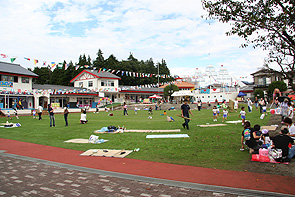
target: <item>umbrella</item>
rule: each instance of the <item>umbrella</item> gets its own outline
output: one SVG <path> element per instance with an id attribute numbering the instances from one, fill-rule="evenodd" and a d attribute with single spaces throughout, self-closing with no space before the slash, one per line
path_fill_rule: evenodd
<path id="1" fill-rule="evenodd" d="M 237 96 L 239 97 L 248 95 L 242 92 L 239 92 L 239 93 Z"/>
<path id="2" fill-rule="evenodd" d="M 162 97 L 155 94 L 151 96 L 148 98 L 152 98 L 161 99 Z"/>

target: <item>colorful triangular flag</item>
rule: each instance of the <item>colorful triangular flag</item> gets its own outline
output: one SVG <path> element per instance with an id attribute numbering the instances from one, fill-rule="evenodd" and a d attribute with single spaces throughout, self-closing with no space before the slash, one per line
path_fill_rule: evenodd
<path id="1" fill-rule="evenodd" d="M 10 58 L 12 64 L 16 59 L 16 57 L 11 57 L 13 58 Z"/>
<path id="2" fill-rule="evenodd" d="M 38 60 L 36 59 L 34 59 L 34 64 L 35 66 L 38 62 Z"/>

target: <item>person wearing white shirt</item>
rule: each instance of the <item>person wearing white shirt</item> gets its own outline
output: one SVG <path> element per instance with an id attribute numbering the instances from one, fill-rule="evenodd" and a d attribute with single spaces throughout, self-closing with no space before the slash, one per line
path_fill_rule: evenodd
<path id="1" fill-rule="evenodd" d="M 288 127 L 289 133 L 288 135 L 294 139 L 295 139 L 295 126 L 292 122 L 292 119 L 291 119 L 287 117 L 288 118 L 286 118 L 283 120 L 284 124 Z"/>
<path id="2" fill-rule="evenodd" d="M 288 111 L 288 117 L 292 120 L 294 112 L 294 110 L 293 106 L 290 102 L 288 105 L 289 106 Z"/>
<path id="3" fill-rule="evenodd" d="M 252 102 L 250 98 L 248 98 L 247 101 L 248 108 L 248 112 L 251 113 L 252 111 L 252 105 L 251 107 L 252 103 Z"/>
<path id="4" fill-rule="evenodd" d="M 86 111 L 85 109 L 81 115 L 80 122 L 82 124 L 86 124 L 88 122 L 86 112 Z"/>
<path id="5" fill-rule="evenodd" d="M 39 120 L 42 120 L 42 118 L 41 115 L 42 117 L 43 108 L 40 104 L 38 107 L 38 110 Z"/>

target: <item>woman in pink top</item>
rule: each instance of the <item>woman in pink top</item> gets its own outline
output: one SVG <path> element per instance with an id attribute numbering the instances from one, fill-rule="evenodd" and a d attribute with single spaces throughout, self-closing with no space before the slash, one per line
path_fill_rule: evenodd
<path id="1" fill-rule="evenodd" d="M 123 114 L 128 116 L 127 109 L 127 105 L 125 101 L 123 105 L 123 110 L 124 110 Z"/>

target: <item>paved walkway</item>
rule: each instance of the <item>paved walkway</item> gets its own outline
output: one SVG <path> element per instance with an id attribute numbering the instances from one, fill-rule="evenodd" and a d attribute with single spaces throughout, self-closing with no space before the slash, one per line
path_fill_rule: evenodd
<path id="1" fill-rule="evenodd" d="M 66 184 L 64 180 L 74 181 L 66 185 L 62 185 L 70 189 L 59 194 L 64 195 L 77 190 L 77 193 L 88 195 L 98 195 L 98 192 L 107 192 L 100 196 L 108 195 L 117 196 L 123 195 L 132 196 L 174 196 L 181 195 L 196 196 L 212 196 L 229 194 L 259 196 L 265 195 L 280 196 L 284 194 L 295 194 L 295 178 L 291 177 L 253 173 L 228 171 L 162 163 L 146 161 L 124 158 L 125 159 L 97 157 L 83 157 L 78 155 L 83 151 L 78 151 L 35 144 L 4 139 L 0 139 L 0 150 L 6 150 L 8 153 L 0 153 L 3 168 L 1 172 L 16 174 L 0 175 L 0 182 L 9 180 L 4 191 L 0 185 L 1 191 L 10 195 L 9 191 L 13 191 L 17 180 L 25 182 L 26 175 L 36 177 L 36 175 L 31 175 L 25 170 L 29 167 L 35 166 L 31 172 L 43 169 L 50 169 L 51 173 L 47 173 L 39 182 L 44 183 L 45 188 L 44 193 L 48 192 L 59 193 L 56 184 Z M 76 185 L 81 185 L 82 182 L 88 185 L 85 190 L 73 189 Z M 81 181 L 78 177 L 91 177 L 85 182 Z M 20 163 L 20 167 L 14 169 L 15 163 Z M 25 192 L 39 192 L 41 187 L 39 186 L 39 190 L 33 191 L 34 189 Z M 95 187 L 96 193 L 87 187 Z M 76 174 L 74 178 L 71 178 L 70 173 Z M 54 177 L 46 178 L 50 174 Z M 102 187 L 93 185 L 96 183 Z M 58 171 L 62 173 L 53 173 Z M 16 175 L 17 173 L 21 173 L 21 175 Z M 24 185 L 24 189 L 28 187 Z M 7 159 L 12 161 L 7 162 Z M 138 190 L 135 188 L 142 188 Z"/>

